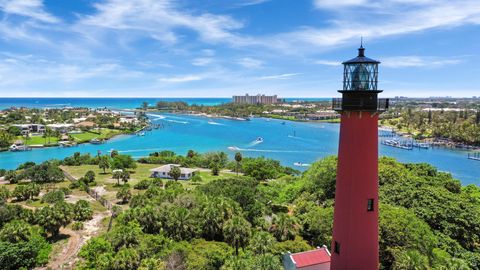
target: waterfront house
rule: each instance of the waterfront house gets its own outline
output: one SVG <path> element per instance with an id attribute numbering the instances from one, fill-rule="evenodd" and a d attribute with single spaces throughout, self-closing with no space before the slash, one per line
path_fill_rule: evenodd
<path id="1" fill-rule="evenodd" d="M 283 255 L 282 259 L 285 270 L 329 270 L 330 268 L 331 255 L 329 251 L 326 246 L 318 247 L 318 248 L 314 250 L 296 253 L 293 254 L 289 252 Z"/>
<path id="2" fill-rule="evenodd" d="M 57 131 L 61 133 L 66 133 L 72 130 L 74 126 L 73 124 L 50 124 L 46 126 L 52 129 L 52 130 Z"/>
<path id="3" fill-rule="evenodd" d="M 24 135 L 31 133 L 44 133 L 45 131 L 45 126 L 41 124 L 14 124 L 16 125 L 11 125 L 20 129 L 23 136 Z"/>
<path id="4" fill-rule="evenodd" d="M 181 172 L 181 174 L 179 180 L 189 180 L 198 170 L 196 169 L 180 167 L 180 165 L 176 164 L 168 164 L 152 169 L 150 169 L 152 179 L 153 178 L 173 179 L 169 174 L 173 166 L 174 167 L 179 167 Z"/>

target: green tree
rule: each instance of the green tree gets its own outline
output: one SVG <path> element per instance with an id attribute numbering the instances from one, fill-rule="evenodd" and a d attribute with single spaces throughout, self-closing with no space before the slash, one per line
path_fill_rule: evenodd
<path id="1" fill-rule="evenodd" d="M 270 229 L 275 237 L 279 241 L 293 240 L 297 234 L 298 232 L 298 227 L 299 227 L 294 217 L 290 217 L 288 214 L 282 213 L 280 214 L 279 214 L 274 218 L 273 223 Z"/>
<path id="2" fill-rule="evenodd" d="M 275 249 L 275 245 L 277 242 L 275 238 L 269 233 L 264 231 L 261 231 L 254 233 L 251 239 L 250 240 L 249 249 L 255 253 L 257 255 L 261 255 L 269 253 L 273 253 Z"/>
<path id="3" fill-rule="evenodd" d="M 88 240 L 87 244 L 82 247 L 78 255 L 85 260 L 85 266 L 91 269 L 95 269 L 98 260 L 101 254 L 108 253 L 112 253 L 113 251 L 112 244 L 103 237 L 96 237 Z"/>
<path id="4" fill-rule="evenodd" d="M 130 222 L 125 225 L 120 225 L 116 227 L 108 234 L 107 238 L 110 242 L 114 250 L 117 251 L 121 248 L 124 247 L 128 248 L 137 246 L 140 242 L 140 236 L 143 235 L 139 224 L 134 222 Z"/>
<path id="5" fill-rule="evenodd" d="M 212 175 L 214 176 L 218 176 L 220 171 L 220 166 L 216 163 L 212 163 L 210 166 Z"/>
<path id="6" fill-rule="evenodd" d="M 7 201 L 10 197 L 11 196 L 10 192 L 5 186 L 1 186 L 0 189 L 0 204 L 7 202 Z"/>
<path id="7" fill-rule="evenodd" d="M 70 204 L 63 202 L 58 202 L 53 207 L 49 206 L 46 206 L 35 212 L 36 219 L 37 223 L 41 226 L 48 232 L 52 234 L 52 236 L 58 236 L 60 228 L 65 226 L 69 224 L 72 220 L 73 214 L 72 206 Z"/>
<path id="8" fill-rule="evenodd" d="M 90 171 L 87 171 L 84 177 L 84 180 L 85 178 L 87 184 L 90 183 L 94 182 L 95 180 L 95 174 L 92 170 L 88 170 Z"/>
<path id="9" fill-rule="evenodd" d="M 235 155 L 235 160 L 237 165 L 236 168 L 237 175 L 238 175 L 241 161 L 242 161 L 242 154 L 239 152 L 238 151 Z"/>
<path id="10" fill-rule="evenodd" d="M 395 258 L 395 262 L 393 266 L 393 270 L 426 270 L 430 269 L 429 265 L 428 256 L 422 255 L 419 251 L 415 250 L 396 250 L 394 252 Z"/>
<path id="11" fill-rule="evenodd" d="M 113 270 L 126 270 L 137 269 L 140 264 L 140 256 L 136 250 L 137 249 L 129 248 L 121 248 L 115 255 L 111 266 Z"/>
<path id="12" fill-rule="evenodd" d="M 4 180 L 9 182 L 10 184 L 14 184 L 18 183 L 18 179 L 17 174 L 15 170 L 10 170 L 5 173 Z"/>
<path id="13" fill-rule="evenodd" d="M 127 183 L 130 178 L 130 173 L 127 171 L 123 171 L 121 175 L 122 182 L 125 184 L 123 185 L 127 184 Z"/>
<path id="14" fill-rule="evenodd" d="M 99 168 L 103 170 L 103 174 L 106 174 L 106 170 L 110 168 L 110 157 L 106 155 L 99 157 L 99 162 L 98 164 Z"/>
<path id="15" fill-rule="evenodd" d="M 112 178 L 117 180 L 117 184 L 119 187 L 120 183 L 120 179 L 121 179 L 123 175 L 123 171 L 121 170 L 117 170 L 119 169 L 115 170 L 114 170 L 112 174 Z"/>
<path id="16" fill-rule="evenodd" d="M 89 202 L 84 200 L 79 200 L 74 204 L 73 209 L 73 219 L 77 221 L 85 221 L 91 219 L 93 216 L 93 211 Z"/>
<path id="17" fill-rule="evenodd" d="M 0 233 L 0 240 L 2 241 L 6 241 L 12 243 L 17 243 L 23 241 L 28 241 L 32 235 L 32 232 L 33 228 L 26 222 L 22 220 L 13 220 L 5 225 L 1 230 Z"/>
<path id="18" fill-rule="evenodd" d="M 10 146 L 12 144 L 15 137 L 9 132 L 4 130 L 0 130 L 0 148 L 6 148 Z"/>
<path id="19" fill-rule="evenodd" d="M 179 167 L 177 166 L 171 166 L 171 168 L 168 174 L 169 174 L 169 176 L 173 178 L 176 182 L 180 177 L 181 175 L 181 171 Z"/>
<path id="20" fill-rule="evenodd" d="M 132 195 L 130 190 L 130 186 L 128 185 L 123 185 L 117 192 L 116 194 L 116 198 L 121 200 L 121 203 L 124 204 L 125 204 L 131 199 Z"/>
<path id="21" fill-rule="evenodd" d="M 223 229 L 224 237 L 227 242 L 235 248 L 235 253 L 238 257 L 238 249 L 244 247 L 248 244 L 251 233 L 251 226 L 249 222 L 240 216 L 235 216 L 224 223 Z"/>

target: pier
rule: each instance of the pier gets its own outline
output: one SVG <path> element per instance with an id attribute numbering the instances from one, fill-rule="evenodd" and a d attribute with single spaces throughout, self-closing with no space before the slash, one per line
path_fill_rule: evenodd
<path id="1" fill-rule="evenodd" d="M 480 152 L 475 152 L 477 153 L 469 153 L 468 155 L 468 159 L 479 161 L 480 161 Z"/>

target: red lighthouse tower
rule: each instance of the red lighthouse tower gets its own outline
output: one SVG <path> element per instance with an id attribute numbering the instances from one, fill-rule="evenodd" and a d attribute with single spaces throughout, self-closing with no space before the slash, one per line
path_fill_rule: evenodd
<path id="1" fill-rule="evenodd" d="M 340 137 L 337 171 L 335 203 L 332 246 L 332 255 L 331 270 L 350 270 L 357 269 L 374 270 L 379 268 L 378 213 L 378 115 L 388 108 L 388 99 L 378 99 L 378 93 L 383 92 L 377 89 L 378 77 L 378 61 L 365 57 L 365 49 L 361 46 L 357 57 L 343 63 L 344 71 L 343 90 L 339 90 L 343 98 L 333 99 L 333 109 L 341 114 Z"/>

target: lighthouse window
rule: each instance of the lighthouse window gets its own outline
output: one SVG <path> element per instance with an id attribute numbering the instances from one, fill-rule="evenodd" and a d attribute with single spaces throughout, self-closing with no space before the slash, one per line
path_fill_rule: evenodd
<path id="1" fill-rule="evenodd" d="M 335 244 L 334 247 L 334 251 L 335 253 L 340 254 L 340 244 L 336 241 L 333 243 Z"/>
<path id="2" fill-rule="evenodd" d="M 367 206 L 367 211 L 374 211 L 374 199 L 368 199 Z"/>

